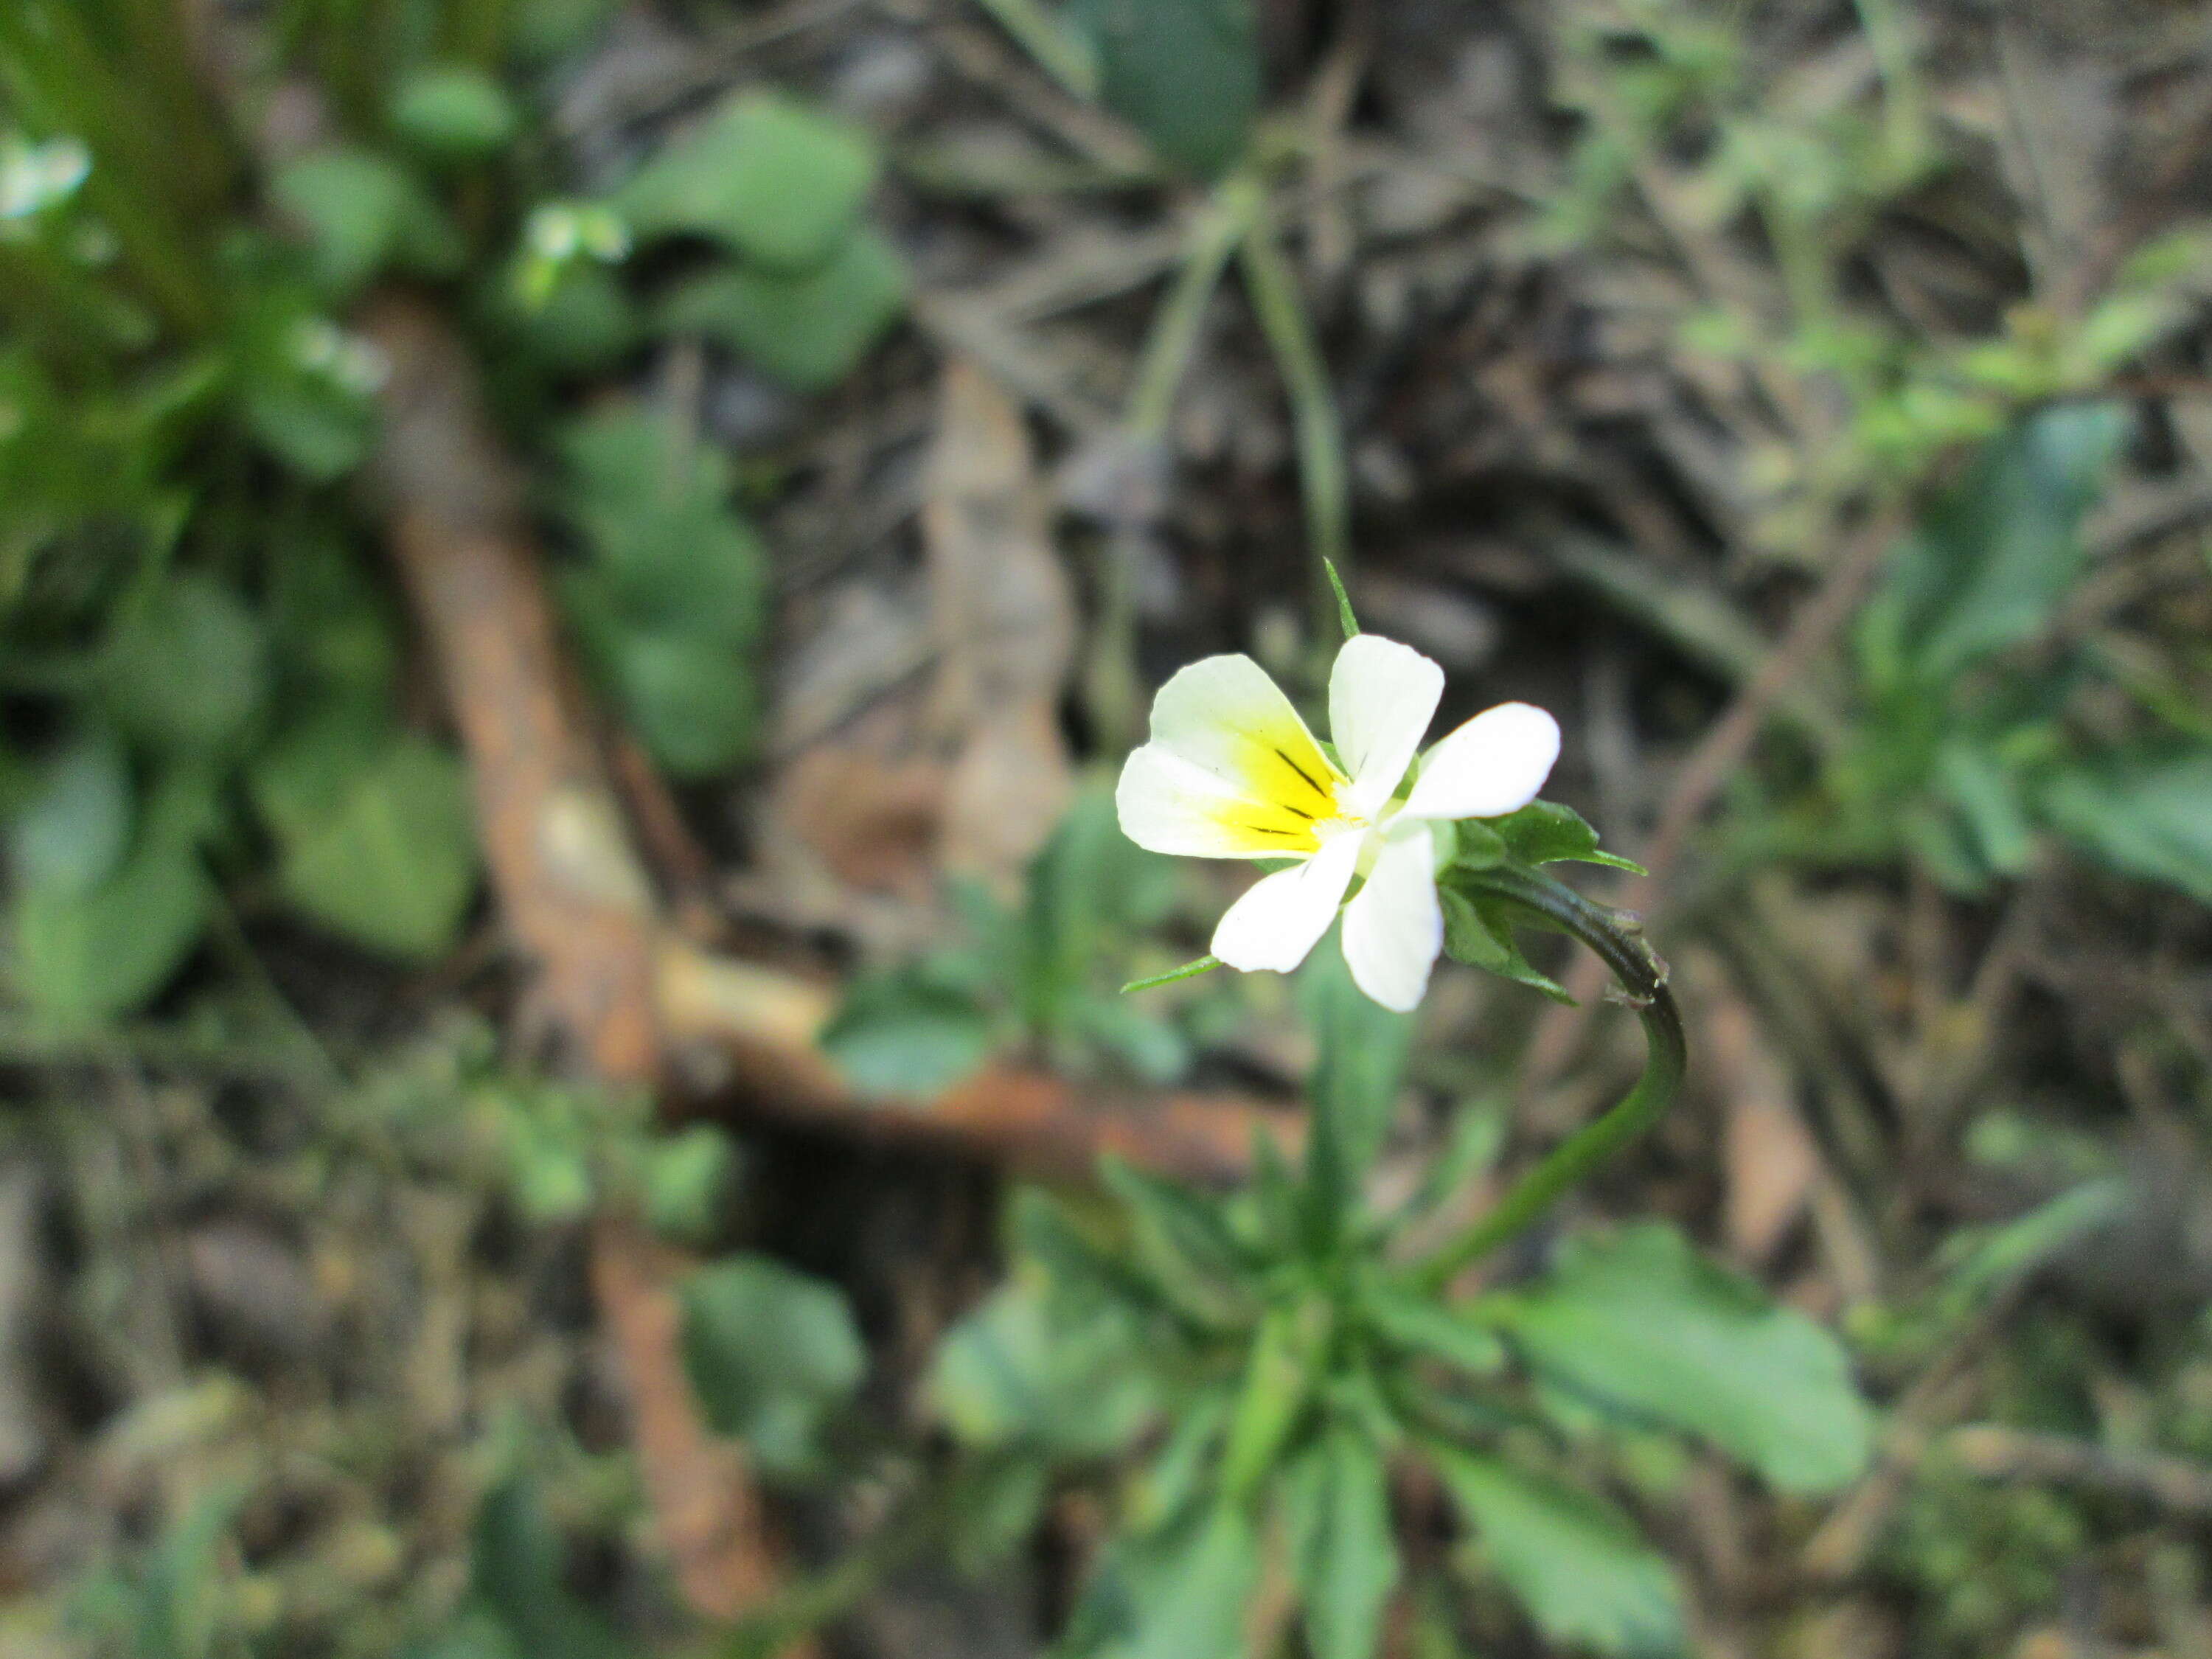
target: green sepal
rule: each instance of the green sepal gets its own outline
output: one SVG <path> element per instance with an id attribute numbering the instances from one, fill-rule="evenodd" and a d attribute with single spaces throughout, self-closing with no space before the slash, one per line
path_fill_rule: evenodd
<path id="1" fill-rule="evenodd" d="M 1589 863 L 1644 875 L 1649 872 L 1631 860 L 1599 850 L 1598 833 L 1572 809 L 1559 804 L 1539 799 L 1507 816 L 1482 822 L 1502 839 L 1511 858 L 1533 866 L 1563 861 Z"/>
<path id="2" fill-rule="evenodd" d="M 1441 884 L 1438 890 L 1445 922 L 1445 950 L 1452 958 L 1536 991 L 1568 1006 L 1577 1001 L 1562 986 L 1529 963 L 1518 947 L 1512 931 L 1515 919 L 1525 920 L 1527 915 L 1488 895 L 1472 895 L 1449 884 Z"/>

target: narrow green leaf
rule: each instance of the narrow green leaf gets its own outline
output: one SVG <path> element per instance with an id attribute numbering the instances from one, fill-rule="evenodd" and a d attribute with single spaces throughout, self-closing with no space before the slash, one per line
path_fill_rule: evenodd
<path id="1" fill-rule="evenodd" d="M 1388 1470 L 1376 1444 L 1352 1428 L 1332 1427 L 1284 1469 L 1283 1504 L 1298 1586 L 1304 1601 L 1306 1638 L 1314 1659 L 1372 1659 L 1379 1644 L 1382 1615 L 1401 1571 L 1389 1502 Z"/>
<path id="2" fill-rule="evenodd" d="M 1231 1418 L 1220 1472 L 1223 1490 L 1233 1502 L 1243 1502 L 1267 1476 L 1301 1421 L 1320 1382 L 1320 1359 L 1329 1334 L 1330 1315 L 1325 1304 L 1315 1301 L 1271 1308 L 1261 1322 L 1249 1351 L 1242 1390 Z"/>
<path id="3" fill-rule="evenodd" d="M 1160 1291 L 1184 1310 L 1207 1322 L 1230 1321 L 1249 1310 L 1253 1292 L 1251 1267 L 1214 1201 L 1110 1157 L 1101 1161 L 1100 1176 L 1106 1187 L 1127 1206 L 1137 1259 Z"/>
<path id="4" fill-rule="evenodd" d="M 2125 875 L 2164 883 L 2212 905 L 2212 752 L 2197 750 L 2124 756 L 2068 768 L 2043 789 L 2039 805 L 2054 827 L 2100 862 Z"/>
<path id="5" fill-rule="evenodd" d="M 2127 434 L 2130 416 L 2120 404 L 2061 404 L 2037 412 L 1987 445 L 1969 475 L 1935 502 L 1898 553 L 1885 587 L 1869 608 L 1862 626 L 1863 652 L 1871 659 L 1897 661 L 1918 682 L 1946 682 L 1974 661 L 2039 633 L 2080 574 L 2086 556 L 2079 529 Z"/>
<path id="6" fill-rule="evenodd" d="M 1513 934 L 1518 915 L 1512 908 L 1486 895 L 1469 893 L 1448 883 L 1439 885 L 1439 897 L 1446 926 L 1445 951 L 1453 959 L 1477 967 L 1535 991 L 1562 1005 L 1573 1006 L 1575 1000 L 1564 987 L 1528 963 Z"/>
<path id="7" fill-rule="evenodd" d="M 1317 1044 L 1316 1063 L 1307 1084 L 1313 1116 L 1308 1151 L 1308 1185 L 1315 1243 L 1324 1247 L 1338 1237 L 1389 1131 L 1410 1048 L 1413 1018 L 1384 1009 L 1358 991 L 1338 949 L 1316 950 L 1297 979 L 1297 995 Z"/>

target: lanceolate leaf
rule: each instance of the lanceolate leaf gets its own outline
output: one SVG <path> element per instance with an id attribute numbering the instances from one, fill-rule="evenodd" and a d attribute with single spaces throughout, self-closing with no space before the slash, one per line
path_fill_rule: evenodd
<path id="1" fill-rule="evenodd" d="M 1863 641 L 1878 672 L 1939 684 L 1991 652 L 2022 642 L 2039 631 L 2080 572 L 2085 556 L 2079 526 L 2125 435 L 2129 416 L 2117 405 L 2061 404 L 2039 412 L 1988 445 L 1970 475 L 1935 504 L 1899 553 L 1887 585 L 1867 613 Z"/>
<path id="2" fill-rule="evenodd" d="M 1503 1579 L 1551 1641 L 1625 1659 L 1662 1659 L 1686 1650 L 1681 1593 L 1664 1559 L 1644 1544 L 1620 1516 L 1591 1498 L 1490 1458 L 1440 1449 L 1437 1462 L 1449 1489 L 1476 1533 L 1482 1563 Z"/>
<path id="3" fill-rule="evenodd" d="M 1348 1427 L 1333 1426 L 1284 1470 L 1283 1505 L 1299 1587 L 1304 1594 L 1306 1638 L 1314 1659 L 1370 1659 L 1376 1650 L 1384 1607 L 1400 1572 L 1389 1496 L 1388 1472 L 1379 1449 L 1366 1437 Z"/>
<path id="4" fill-rule="evenodd" d="M 1493 1297 L 1484 1305 L 1534 1367 L 1555 1381 L 1642 1420 L 1696 1433 L 1754 1467 L 1778 1487 L 1794 1492 L 1824 1492 L 1846 1484 L 1863 1472 L 1871 1451 L 1872 1415 L 1854 1385 L 1848 1356 L 1832 1334 L 1803 1316 L 1771 1303 L 1758 1289 L 1707 1264 L 1669 1227 L 1653 1222 L 1571 1245 L 1552 1273 L 1533 1288 Z"/>
<path id="5" fill-rule="evenodd" d="M 1336 948 L 1316 950 L 1299 978 L 1299 996 L 1318 1044 L 1317 1060 L 1307 1089 L 1314 1112 L 1309 1152 L 1309 1194 L 1316 1212 L 1310 1218 L 1316 1243 L 1325 1245 L 1335 1237 L 1387 1135 L 1411 1042 L 1413 1018 L 1382 1008 L 1358 990 Z"/>
<path id="6" fill-rule="evenodd" d="M 2125 757 L 2091 768 L 2069 769 L 2053 780 L 2042 796 L 2043 811 L 2058 830 L 2104 863 L 2128 875 L 2166 883 L 2212 904 L 2212 752 L 2199 750 L 2167 755 Z"/>

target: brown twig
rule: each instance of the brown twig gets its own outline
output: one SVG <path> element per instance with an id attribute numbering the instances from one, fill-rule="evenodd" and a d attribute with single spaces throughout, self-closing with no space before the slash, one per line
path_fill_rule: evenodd
<path id="1" fill-rule="evenodd" d="M 503 924 L 535 969 L 536 1013 L 569 1067 L 611 1087 L 650 1087 L 659 1077 L 662 1044 L 656 1000 L 656 909 L 563 665 L 549 605 L 506 458 L 483 413 L 473 362 L 428 304 L 390 295 L 371 304 L 361 324 L 390 362 L 382 439 L 373 476 L 391 525 L 392 552 L 434 653 L 471 763 L 480 830 Z M 696 1613 L 731 1620 L 774 1590 L 784 1559 L 736 1443 L 717 1442 L 698 1417 L 685 1381 L 668 1270 L 632 1224 L 609 1217 L 593 1232 L 592 1287 L 628 1376 L 643 1479 L 678 1582 Z"/>

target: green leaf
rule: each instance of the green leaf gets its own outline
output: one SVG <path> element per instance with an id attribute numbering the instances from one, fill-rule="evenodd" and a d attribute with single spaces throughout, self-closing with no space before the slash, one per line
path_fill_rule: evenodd
<path id="1" fill-rule="evenodd" d="M 989 1056 L 994 1035 L 988 1016 L 968 995 L 935 983 L 921 974 L 909 971 L 863 976 L 854 981 L 820 1037 L 823 1048 L 856 1088 L 872 1094 L 923 1097 L 937 1094 L 979 1068 Z"/>
<path id="2" fill-rule="evenodd" d="M 401 653 L 395 618 L 384 592 L 369 577 L 358 554 L 334 540 L 309 536 L 288 542 L 272 568 L 268 618 L 280 678 L 302 684 L 313 693 L 380 708 L 386 707 L 397 679 Z"/>
<path id="3" fill-rule="evenodd" d="M 1317 1059 L 1306 1089 L 1313 1110 L 1308 1152 L 1308 1182 L 1316 1244 L 1336 1240 L 1387 1135 L 1410 1049 L 1413 1018 L 1384 1009 L 1358 990 L 1338 949 L 1316 950 L 1297 980 L 1297 996 L 1317 1045 Z"/>
<path id="4" fill-rule="evenodd" d="M 1242 1503 L 1269 1474 L 1300 1424 L 1322 1380 L 1323 1359 L 1333 1325 L 1328 1304 L 1315 1298 L 1271 1307 L 1261 1319 L 1248 1354 L 1244 1377 L 1231 1420 L 1221 1467 L 1221 1488 L 1231 1502 Z"/>
<path id="5" fill-rule="evenodd" d="M 326 290 L 341 296 L 352 295 L 383 270 L 394 266 L 428 274 L 443 274 L 459 263 L 465 251 L 457 234 L 431 198 L 404 168 L 373 150 L 335 146 L 304 155 L 282 166 L 271 181 L 271 194 L 280 208 L 305 231 L 315 257 L 319 281 Z"/>
<path id="6" fill-rule="evenodd" d="M 1584 862 L 1624 870 L 1640 875 L 1647 873 L 1638 864 L 1600 850 L 1598 833 L 1572 809 L 1559 804 L 1539 799 L 1504 817 L 1474 822 L 1498 835 L 1512 858 L 1532 866 L 1565 861 Z M 1478 853 L 1464 860 L 1473 868 L 1486 867 Z"/>
<path id="7" fill-rule="evenodd" d="M 733 97 L 698 128 L 680 137 L 653 157 L 617 195 L 615 204 L 642 237 L 689 233 L 720 240 L 759 264 L 802 272 L 829 259 L 854 223 L 877 174 L 875 148 L 863 131 L 781 94 L 753 91 Z"/>
<path id="8" fill-rule="evenodd" d="M 1934 503 L 1898 552 L 1886 586 L 1865 614 L 1861 648 L 1869 660 L 1893 662 L 1923 684 L 1946 682 L 1975 660 L 2037 635 L 2081 572 L 2085 555 L 2079 529 L 2127 434 L 2130 415 L 2118 404 L 2061 404 L 2039 411 L 1987 445 L 1970 474 Z"/>
<path id="9" fill-rule="evenodd" d="M 1363 1287 L 1358 1308 L 1365 1321 L 1386 1342 L 1409 1352 L 1437 1358 L 1478 1376 L 1494 1375 L 1504 1367 L 1508 1353 L 1496 1329 L 1431 1297 L 1380 1281 Z"/>
<path id="10" fill-rule="evenodd" d="M 1804 1316 L 1771 1303 L 1757 1288 L 1701 1261 L 1680 1236 L 1662 1223 L 1622 1228 L 1610 1237 L 1576 1240 L 1537 1285 L 1486 1300 L 1483 1306 L 1536 1370 L 1600 1402 L 1646 1421 L 1695 1433 L 1751 1465 L 1782 1491 L 1815 1493 L 1844 1486 L 1864 1471 L 1872 1449 L 1873 1416 L 1854 1384 L 1849 1357 L 1834 1336 Z"/>
<path id="11" fill-rule="evenodd" d="M 684 778 L 706 777 L 728 770 L 751 756 L 758 738 L 760 718 L 757 677 L 751 664 L 714 639 L 685 633 L 665 633 L 638 629 L 617 632 L 608 650 L 610 675 L 621 696 L 623 709 L 648 751 L 670 772 Z"/>
<path id="12" fill-rule="evenodd" d="M 541 303 L 526 304 L 511 294 L 496 320 L 514 336 L 520 349 L 549 371 L 557 374 L 588 374 L 611 369 L 644 337 L 644 324 L 623 283 L 612 271 L 596 261 L 575 260 L 566 265 Z"/>
<path id="13" fill-rule="evenodd" d="M 93 890 L 115 872 L 130 844 L 134 796 L 126 757 L 111 737 L 95 732 L 72 743 L 43 766 L 35 791 L 9 824 L 9 848 L 13 876 L 19 886 L 62 895 L 82 894 Z"/>
<path id="14" fill-rule="evenodd" d="M 2212 905 L 2212 754 L 2201 749 L 2166 754 L 2135 754 L 2070 768 L 2056 775 L 2040 793 L 2041 811 L 2057 830 L 2100 861 L 2123 874 L 2168 884 Z"/>
<path id="15" fill-rule="evenodd" d="M 908 283 L 904 261 L 882 235 L 864 225 L 843 238 L 823 264 L 794 274 L 753 268 L 726 269 L 696 276 L 672 293 L 658 311 L 657 324 L 663 332 L 697 334 L 732 349 L 776 380 L 799 391 L 820 391 L 843 378 L 903 312 Z"/>
<path id="16" fill-rule="evenodd" d="M 434 960 L 449 949 L 477 887 L 477 850 L 465 768 L 456 756 L 420 739 L 407 738 L 385 744 L 364 764 L 346 735 L 325 724 L 307 728 L 255 771 L 256 802 L 281 842 L 280 885 L 288 900 L 313 920 L 365 946 L 406 960 Z"/>
<path id="17" fill-rule="evenodd" d="M 1480 1536 L 1483 1559 L 1522 1602 L 1547 1639 L 1626 1659 L 1660 1659 L 1686 1651 L 1681 1592 L 1664 1558 L 1646 1546 L 1617 1513 L 1591 1498 L 1489 1458 L 1438 1447 L 1437 1463 L 1454 1498 Z"/>
<path id="18" fill-rule="evenodd" d="M 513 1638 L 514 1649 L 536 1659 L 617 1659 L 621 1650 L 611 1630 L 598 1614 L 569 1590 L 565 1582 L 563 1544 L 544 1504 L 538 1484 L 525 1470 L 516 1469 L 488 1491 L 475 1519 L 471 1568 L 475 1595 Z"/>
<path id="19" fill-rule="evenodd" d="M 1260 1573 L 1260 1546 L 1250 1522 L 1233 1506 L 1223 1505 L 1187 1517 L 1181 1524 L 1145 1539 L 1119 1539 L 1105 1551 L 1073 1614 L 1066 1638 L 1054 1650 L 1055 1659 L 1247 1659 L 1243 1625 Z"/>
<path id="20" fill-rule="evenodd" d="M 1375 1443 L 1351 1428 L 1334 1426 L 1284 1469 L 1281 1492 L 1296 1579 L 1304 1603 L 1307 1644 L 1314 1659 L 1372 1659 L 1379 1643 L 1382 1615 L 1401 1571 L 1389 1503 L 1388 1471 Z"/>
<path id="21" fill-rule="evenodd" d="M 629 622 L 742 648 L 757 637 L 766 611 L 766 553 L 750 526 L 728 506 L 732 483 L 728 462 L 665 416 L 625 404 L 602 410 L 570 425 L 559 440 L 566 478 L 559 505 L 591 549 L 594 570 L 607 584 L 605 597 Z"/>
<path id="22" fill-rule="evenodd" d="M 149 805 L 131 853 L 107 879 L 89 890 L 31 886 L 18 893 L 14 910 L 15 975 L 19 991 L 44 1012 L 73 1023 L 95 1023 L 131 1011 L 160 991 L 193 951 L 204 924 L 210 891 L 195 844 L 210 806 L 204 785 L 179 779 L 167 785 Z"/>
<path id="23" fill-rule="evenodd" d="M 1111 787 L 1095 782 L 1079 790 L 1054 831 L 1027 870 L 1020 926 L 1020 956 L 1012 991 L 1022 1017 L 1033 1030 L 1052 1033 L 1069 1021 L 1090 995 L 1099 963 L 1117 922 L 1134 910 L 1137 898 L 1164 860 L 1135 847 L 1121 832 Z"/>
<path id="24" fill-rule="evenodd" d="M 681 1285 L 684 1355 L 688 1373 L 708 1423 L 720 1432 L 744 1438 L 764 1468 L 786 1475 L 805 1473 L 817 1462 L 816 1438 L 822 1422 L 851 1399 L 865 1374 L 866 1353 L 842 1295 L 836 1287 L 764 1257 L 733 1255 L 692 1273 Z"/>
<path id="25" fill-rule="evenodd" d="M 1557 1002 L 1573 1006 L 1574 1000 L 1558 982 L 1530 965 L 1516 943 L 1514 929 L 1522 915 L 1508 903 L 1480 892 L 1471 893 L 1445 882 L 1437 890 L 1445 922 L 1445 951 L 1455 960 L 1474 966 L 1538 992 Z"/>
<path id="26" fill-rule="evenodd" d="M 1141 1335 L 1127 1311 L 1111 1302 L 1080 1314 L 1060 1305 L 1042 1284 L 1027 1277 L 1000 1290 L 945 1334 L 938 1348 L 928 1389 L 936 1411 L 963 1445 L 984 1449 L 1025 1449 L 1067 1461 L 1103 1460 L 1121 1452 L 1157 1417 L 1161 1403 L 1158 1387 L 1146 1364 Z"/>
<path id="27" fill-rule="evenodd" d="M 393 129 L 401 138 L 436 159 L 458 161 L 481 159 L 505 148 L 520 132 L 522 119 L 513 101 L 497 82 L 476 68 L 449 64 L 419 68 L 404 76 L 392 94 L 389 112 Z"/>
<path id="28" fill-rule="evenodd" d="M 1143 131 L 1162 155 L 1203 176 L 1218 175 L 1243 158 L 1261 100 L 1261 68 L 1251 0 L 1079 0 L 1075 18 L 1090 28 L 1097 42 L 1103 103 Z"/>
<path id="29" fill-rule="evenodd" d="M 1158 1289 L 1176 1304 L 1203 1321 L 1230 1321 L 1249 1310 L 1252 1269 L 1216 1202 L 1109 1156 L 1101 1160 L 1099 1173 L 1104 1186 L 1127 1206 L 1133 1240 L 1139 1264 Z"/>
<path id="30" fill-rule="evenodd" d="M 150 746 L 167 750 L 220 750 L 239 740 L 261 706 L 267 687 L 267 647 L 259 621 L 230 588 L 212 578 L 190 571 L 173 574 L 133 622 L 114 637 L 109 647 L 106 687 L 108 708 L 126 734 Z"/>
<path id="31" fill-rule="evenodd" d="M 1175 1024 L 1165 1018 L 1111 996 L 1082 995 L 1074 1000 L 1072 1022 L 1076 1030 L 1118 1060 L 1139 1079 L 1160 1086 L 1173 1082 L 1188 1070 L 1192 1059 L 1190 1045 Z"/>
<path id="32" fill-rule="evenodd" d="M 645 1215 L 655 1231 L 666 1237 L 695 1243 L 709 1238 L 721 1218 L 725 1201 L 735 1181 L 741 1160 L 738 1146 L 727 1133 L 713 1124 L 695 1124 L 652 1146 L 644 1169 Z"/>

